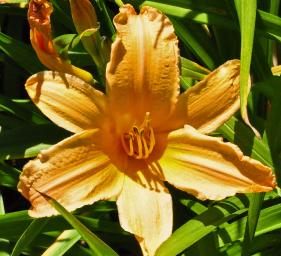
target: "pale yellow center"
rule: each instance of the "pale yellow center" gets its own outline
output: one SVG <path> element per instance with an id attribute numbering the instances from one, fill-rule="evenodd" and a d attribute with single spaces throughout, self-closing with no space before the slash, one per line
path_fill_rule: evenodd
<path id="1" fill-rule="evenodd" d="M 153 129 L 150 124 L 150 113 L 148 112 L 147 111 L 144 122 L 139 127 L 134 125 L 129 132 L 124 133 L 121 138 L 122 144 L 124 149 L 127 154 L 128 155 L 133 157 L 137 159 L 146 159 L 151 153 L 152 152 L 155 145 L 155 139 Z"/>

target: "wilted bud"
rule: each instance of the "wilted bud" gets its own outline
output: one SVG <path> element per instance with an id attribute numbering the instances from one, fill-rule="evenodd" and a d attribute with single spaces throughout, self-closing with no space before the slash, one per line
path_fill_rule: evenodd
<path id="1" fill-rule="evenodd" d="M 92 5 L 89 0 L 70 0 L 71 11 L 74 24 L 78 33 L 80 34 L 82 42 L 85 48 L 93 59 L 99 70 L 100 75 L 103 76 L 104 74 L 106 64 L 108 59 L 107 58 L 108 54 L 104 50 L 102 46 L 103 41 L 99 33 L 99 25 L 94 7 Z"/>
<path id="2" fill-rule="evenodd" d="M 72 65 L 65 60 L 60 57 L 55 48 L 52 40 L 51 31 L 51 24 L 50 17 L 53 10 L 52 6 L 50 2 L 46 0 L 31 0 L 29 4 L 28 15 L 28 19 L 30 27 L 30 37 L 31 43 L 41 63 L 50 69 L 55 70 L 61 72 L 72 74 L 79 77 L 89 83 L 91 83 L 94 81 L 92 75 L 88 72 Z"/>

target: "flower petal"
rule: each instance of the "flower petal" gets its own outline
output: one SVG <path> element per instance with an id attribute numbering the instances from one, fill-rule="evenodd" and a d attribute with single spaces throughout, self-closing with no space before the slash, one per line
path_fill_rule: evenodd
<path id="1" fill-rule="evenodd" d="M 63 205 L 67 210 L 71 211 L 75 209 L 102 199 L 107 199 L 119 194 L 123 184 L 123 174 L 116 169 L 111 163 L 108 157 L 96 146 L 100 144 L 100 132 L 97 130 L 89 130 L 72 136 L 64 140 L 48 149 L 41 152 L 36 159 L 29 162 L 24 166 L 23 173 L 21 174 L 18 189 L 32 204 L 29 214 L 34 217 L 40 217 L 53 215 L 57 213 L 41 195 L 38 191 L 47 195 L 53 198 Z"/>
<path id="2" fill-rule="evenodd" d="M 258 161 L 245 156 L 236 145 L 229 143 L 224 143 L 221 138 L 216 138 L 201 134 L 190 126 L 185 126 L 183 129 L 177 130 L 169 135 L 167 149 L 159 162 L 166 180 L 178 188 L 194 195 L 198 198 L 204 200 L 204 199 L 219 200 L 237 193 L 260 192 L 272 190 L 275 186 L 275 178 L 270 168 L 264 165 Z"/>
<path id="3" fill-rule="evenodd" d="M 117 36 L 115 41 L 112 46 L 111 57 L 110 61 L 107 66 L 106 79 L 107 77 L 107 89 L 112 107 L 114 110 L 115 118 L 119 120 L 121 116 L 130 111 L 133 124 L 140 124 L 143 122 L 146 112 L 150 112 L 153 127 L 163 124 L 172 110 L 177 98 L 179 86 L 179 71 L 178 67 L 179 51 L 177 45 L 178 41 L 171 23 L 168 18 L 157 10 L 151 7 L 143 7 L 138 16 L 131 5 L 125 5 L 120 9 L 120 13 L 113 19 L 117 30 Z"/>
<path id="4" fill-rule="evenodd" d="M 44 71 L 36 74 L 30 77 L 25 84 L 26 89 L 31 99 L 40 109 L 48 117 L 55 123 L 63 128 L 72 132 L 79 132 L 86 129 L 101 127 L 102 122 L 102 117 L 106 102 L 104 94 L 98 91 L 82 80 L 74 76 L 50 71 Z"/>
<path id="5" fill-rule="evenodd" d="M 175 110 L 165 129 L 174 130 L 182 127 L 186 124 L 191 125 L 202 133 L 210 133 L 214 131 L 234 114 L 240 107 L 239 81 L 240 61 L 238 60 L 232 60 L 225 63 L 212 72 L 204 79 L 194 86 L 179 96 L 179 99 Z"/>
<path id="6" fill-rule="evenodd" d="M 51 21 L 50 17 L 53 11 L 52 4 L 47 0 L 32 0 L 29 2 L 28 15 L 28 19 L 30 27 L 30 40 L 33 48 L 42 64 L 52 70 L 56 70 L 62 72 L 73 74 L 90 83 L 92 83 L 93 79 L 92 75 L 88 72 L 70 64 L 65 60 L 60 57 L 56 50 L 52 41 L 51 30 Z"/>
<path id="7" fill-rule="evenodd" d="M 162 243 L 169 237 L 172 231 L 173 216 L 172 205 L 172 200 L 170 195 L 166 188 L 159 181 L 152 179 L 149 180 L 143 176 L 141 181 L 136 181 L 125 175 L 125 177 L 123 189 L 118 198 L 117 203 L 120 223 L 123 229 L 134 234 L 139 242 L 143 252 L 143 255 L 148 255 L 152 256 L 160 245 Z"/>

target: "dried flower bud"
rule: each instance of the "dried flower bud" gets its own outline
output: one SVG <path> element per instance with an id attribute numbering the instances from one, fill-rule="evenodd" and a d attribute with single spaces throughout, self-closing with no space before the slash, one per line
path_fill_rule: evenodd
<path id="1" fill-rule="evenodd" d="M 50 69 L 58 71 L 75 75 L 79 77 L 87 82 L 91 83 L 94 81 L 92 75 L 88 72 L 72 65 L 68 61 L 61 58 L 57 52 L 55 48 L 52 40 L 51 31 L 51 23 L 50 18 L 53 8 L 50 2 L 46 0 L 31 0 L 29 4 L 28 17 L 30 28 L 30 37 L 31 43 L 41 63 Z"/>

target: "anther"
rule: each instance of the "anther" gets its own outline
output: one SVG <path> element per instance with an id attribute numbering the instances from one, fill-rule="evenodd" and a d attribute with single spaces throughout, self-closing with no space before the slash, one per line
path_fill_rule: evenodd
<path id="1" fill-rule="evenodd" d="M 123 135 L 121 139 L 122 144 L 125 151 L 129 156 L 133 156 L 134 153 L 133 148 L 133 138 L 131 134 L 126 133 L 126 134 Z"/>
<path id="2" fill-rule="evenodd" d="M 149 156 L 152 152 L 155 145 L 155 139 L 153 129 L 150 125 L 150 114 L 151 113 L 147 112 L 144 120 L 140 127 L 134 126 L 132 127 L 130 132 L 123 134 L 122 138 L 121 139 L 123 147 L 127 155 L 131 156 L 137 159 L 145 159 L 149 157 Z"/>
<path id="3" fill-rule="evenodd" d="M 144 152 L 143 158 L 146 159 L 149 155 L 151 152 L 149 152 L 149 149 L 147 143 L 145 139 L 144 130 L 142 130 L 141 133 L 141 138 L 143 146 Z"/>

